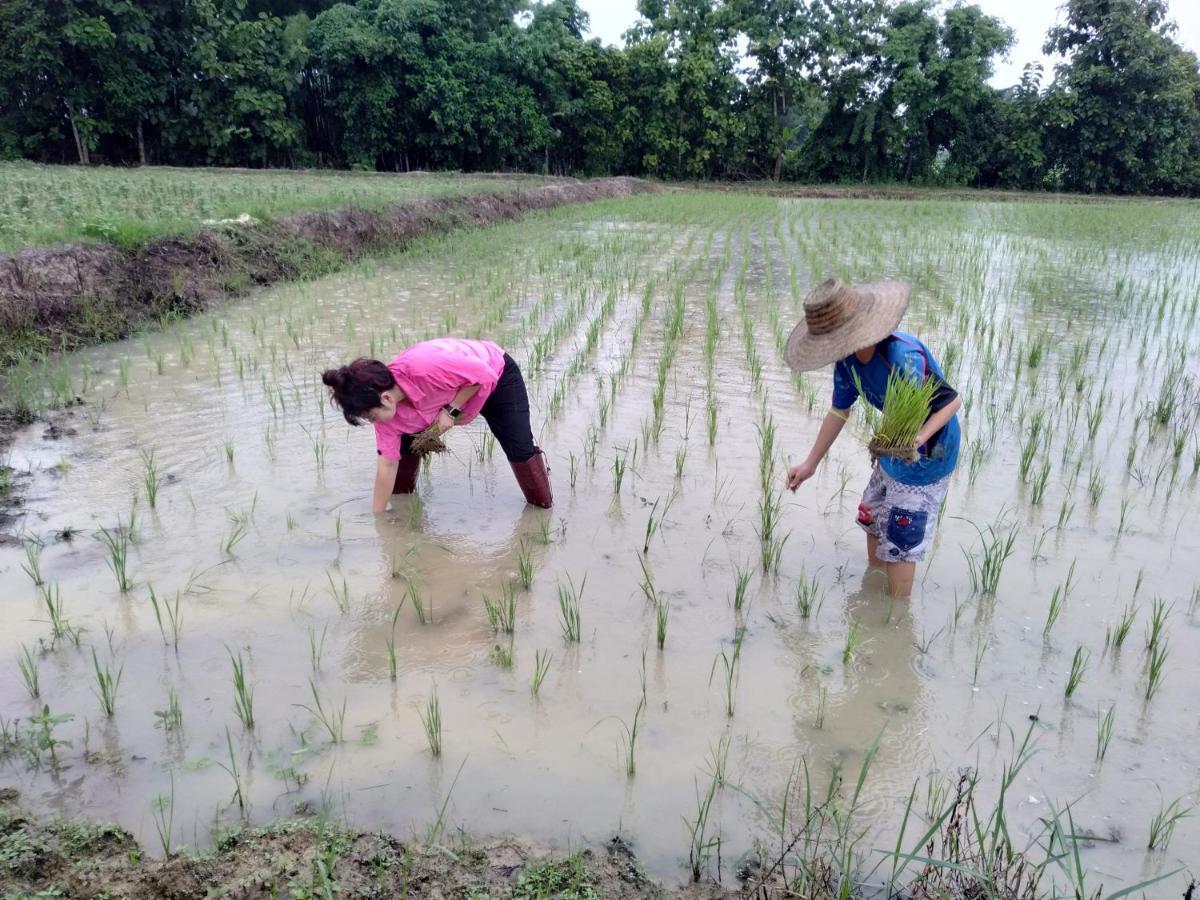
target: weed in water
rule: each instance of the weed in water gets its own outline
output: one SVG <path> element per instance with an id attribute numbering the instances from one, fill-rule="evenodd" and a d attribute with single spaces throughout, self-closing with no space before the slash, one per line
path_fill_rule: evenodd
<path id="1" fill-rule="evenodd" d="M 32 581 L 35 587 L 41 587 L 44 583 L 40 564 L 43 547 L 40 541 L 26 541 L 24 544 L 25 562 L 20 565 Z"/>
<path id="2" fill-rule="evenodd" d="M 709 819 L 719 783 L 714 776 L 705 792 L 701 794 L 698 779 L 695 784 L 696 798 L 696 813 L 693 819 L 684 818 L 684 824 L 689 836 L 689 866 L 693 882 L 700 882 L 708 868 L 709 861 L 714 852 L 719 852 L 721 842 L 719 835 L 712 835 L 709 831 Z"/>
<path id="3" fill-rule="evenodd" d="M 1090 652 L 1081 645 L 1077 647 L 1072 659 L 1072 663 L 1065 688 L 1065 695 L 1068 699 L 1074 694 L 1084 677 L 1090 656 Z"/>
<path id="4" fill-rule="evenodd" d="M 568 642 L 579 642 L 581 638 L 581 602 L 587 579 L 586 574 L 577 591 L 570 576 L 565 586 L 560 582 L 557 589 L 560 614 L 560 622 L 564 637 Z"/>
<path id="5" fill-rule="evenodd" d="M 174 775 L 172 771 L 170 779 L 170 795 L 157 795 L 151 803 L 151 810 L 163 855 L 169 858 L 172 854 L 173 820 L 175 797 Z"/>
<path id="6" fill-rule="evenodd" d="M 500 667 L 504 669 L 511 669 L 513 665 L 513 643 L 511 637 L 507 643 L 494 645 L 491 656 L 494 662 Z"/>
<path id="7" fill-rule="evenodd" d="M 549 651 L 537 650 L 535 653 L 535 668 L 531 678 L 530 689 L 531 693 L 535 698 L 539 695 L 542 684 L 549 670 L 552 659 L 552 655 Z"/>
<path id="8" fill-rule="evenodd" d="M 254 728 L 253 695 L 253 688 L 246 679 L 243 659 L 239 650 L 236 656 L 226 648 L 231 660 L 235 705 L 235 711 L 245 728 L 250 729 Z"/>
<path id="9" fill-rule="evenodd" d="M 234 794 L 231 802 L 236 802 L 240 810 L 244 812 L 245 808 L 245 798 L 242 785 L 241 771 L 237 761 L 228 727 L 225 728 L 227 743 L 228 764 L 218 760 L 218 765 L 227 772 L 234 781 Z"/>
<path id="10" fill-rule="evenodd" d="M 431 754 L 435 757 L 440 757 L 443 748 L 442 739 L 442 719 L 437 691 L 435 686 L 425 707 L 418 710 Z"/>

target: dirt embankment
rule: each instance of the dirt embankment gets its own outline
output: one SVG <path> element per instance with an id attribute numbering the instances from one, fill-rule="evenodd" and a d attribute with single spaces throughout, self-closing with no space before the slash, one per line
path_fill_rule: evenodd
<path id="1" fill-rule="evenodd" d="M 0 802 L 0 895 L 21 897 L 122 898 L 126 900 L 195 900 L 208 897 L 466 898 L 484 897 L 526 900 L 548 897 L 627 900 L 649 897 L 708 900 L 746 895 L 714 884 L 668 889 L 648 880 L 627 844 L 617 837 L 601 848 L 556 854 L 516 840 L 469 844 L 423 846 L 380 833 L 367 834 L 309 820 L 283 821 L 220 836 L 213 851 L 205 854 L 175 853 L 168 857 L 149 858 L 129 834 L 118 827 L 69 821 L 42 823 Z"/>
<path id="2" fill-rule="evenodd" d="M 55 350 L 120 338 L 145 321 L 189 313 L 258 285 L 324 273 L 367 252 L 398 248 L 418 237 L 465 227 L 481 227 L 516 218 L 532 210 L 658 190 L 656 186 L 635 179 L 617 178 L 582 182 L 563 182 L 500 193 L 479 193 L 460 197 L 424 199 L 375 211 L 356 209 L 292 214 L 270 222 L 217 226 L 188 237 L 161 237 L 131 251 L 94 243 L 28 249 L 0 257 L 0 365 L 23 350 Z"/>

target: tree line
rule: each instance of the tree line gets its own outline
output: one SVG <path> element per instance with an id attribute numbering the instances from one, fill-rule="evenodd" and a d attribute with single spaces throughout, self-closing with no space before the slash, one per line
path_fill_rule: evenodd
<path id="1" fill-rule="evenodd" d="M 1195 55 L 1176 44 L 1165 0 L 1067 0 L 1044 48 L 1065 58 L 1052 73 L 1030 64 L 1018 84 L 1000 90 L 989 85 L 994 60 L 1013 46 L 1013 32 L 973 4 L 941 9 L 929 0 L 639 0 L 640 17 L 619 49 L 586 39 L 587 18 L 576 0 L 360 0 L 353 4 L 307 0 L 0 0 L 0 157 L 78 163 L 338 167 L 393 171 L 417 169 L 516 170 L 577 175 L 631 174 L 673 179 L 769 179 L 814 182 L 904 182 L 1116 193 L 1200 194 L 1200 72 Z"/>

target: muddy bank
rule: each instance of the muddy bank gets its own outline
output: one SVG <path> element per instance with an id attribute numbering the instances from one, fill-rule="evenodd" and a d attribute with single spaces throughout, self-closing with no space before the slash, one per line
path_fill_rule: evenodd
<path id="1" fill-rule="evenodd" d="M 415 238 L 465 227 L 481 227 L 517 218 L 530 211 L 657 190 L 656 186 L 633 179 L 617 178 L 583 182 L 565 182 L 500 193 L 481 193 L 460 197 L 425 199 L 376 211 L 357 209 L 292 214 L 269 222 L 231 223 L 185 237 L 161 237 L 131 251 L 94 243 L 29 249 L 0 257 L 0 364 L 12 362 L 20 353 L 65 349 L 121 338 L 146 321 L 186 315 L 258 285 L 323 274 L 367 252 L 400 248 Z"/>
<path id="2" fill-rule="evenodd" d="M 738 897 L 744 893 L 714 885 L 666 888 L 647 879 L 630 847 L 618 836 L 602 847 L 579 850 L 571 854 L 555 853 L 516 839 L 474 844 L 456 837 L 427 847 L 381 833 L 363 833 L 309 819 L 285 821 L 223 834 L 210 853 L 176 852 L 164 859 L 159 847 L 153 859 L 118 826 L 74 821 L 39 822 L 13 807 L 0 805 L 0 895 L 9 896 L 120 897 L 129 900 L 180 900 L 184 898 L 315 897 L 362 898 L 408 897 L 609 898 L 670 897 L 693 900 Z"/>

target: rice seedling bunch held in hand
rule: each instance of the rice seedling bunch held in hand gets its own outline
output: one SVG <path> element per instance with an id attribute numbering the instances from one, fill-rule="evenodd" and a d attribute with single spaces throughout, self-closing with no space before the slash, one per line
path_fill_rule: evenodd
<path id="1" fill-rule="evenodd" d="M 900 282 L 883 282 L 854 286 L 832 277 L 813 290 L 804 300 L 805 317 L 789 336 L 784 354 L 791 369 L 805 372 L 833 364 L 833 400 L 806 459 L 788 469 L 786 486 L 793 492 L 812 476 L 842 430 L 853 405 L 860 396 L 876 411 L 867 417 L 874 433 L 869 445 L 874 469 L 858 508 L 857 522 L 866 534 L 869 567 L 884 567 L 892 597 L 909 597 L 917 562 L 923 559 L 932 539 L 939 512 L 958 459 L 961 431 L 956 414 L 962 403 L 956 391 L 948 385 L 930 349 L 916 337 L 896 330 L 908 304 L 909 288 Z"/>
<path id="2" fill-rule="evenodd" d="M 527 390 L 518 364 L 494 342 L 478 340 L 439 338 L 415 344 L 387 363 L 360 357 L 349 364 L 322 372 L 332 398 L 350 425 L 373 424 L 375 431 L 378 460 L 373 495 L 373 512 L 384 513 L 393 494 L 414 492 L 422 456 L 446 450 L 444 435 L 456 425 L 464 425 L 482 415 L 508 459 L 527 502 L 547 509 L 553 505 L 549 474 L 542 451 L 533 441 Z"/>

